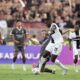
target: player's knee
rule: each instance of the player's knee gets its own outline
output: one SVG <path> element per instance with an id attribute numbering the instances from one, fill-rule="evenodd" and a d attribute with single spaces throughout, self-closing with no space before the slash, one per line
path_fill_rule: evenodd
<path id="1" fill-rule="evenodd" d="M 74 59 L 74 60 L 75 65 L 78 61 L 77 59 Z"/>
<path id="2" fill-rule="evenodd" d="M 22 54 L 22 56 L 25 60 L 25 54 Z"/>
<path id="3" fill-rule="evenodd" d="M 50 54 L 50 52 L 46 51 L 44 51 L 43 57 L 45 58 L 49 56 Z"/>
<path id="4" fill-rule="evenodd" d="M 78 57 L 79 56 L 75 55 L 74 63 L 76 64 L 78 61 Z"/>
<path id="5" fill-rule="evenodd" d="M 51 58 L 51 61 L 54 62 L 55 62 L 55 59 Z"/>
<path id="6" fill-rule="evenodd" d="M 54 62 L 55 62 L 55 61 L 57 57 L 57 55 L 52 55 L 51 57 L 51 61 Z"/>

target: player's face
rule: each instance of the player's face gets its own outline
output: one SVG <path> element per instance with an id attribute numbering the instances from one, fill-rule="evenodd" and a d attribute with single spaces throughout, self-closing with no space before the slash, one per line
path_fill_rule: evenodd
<path id="1" fill-rule="evenodd" d="M 17 22 L 16 26 L 19 28 L 23 27 L 22 26 L 22 23 L 21 22 Z"/>
<path id="2" fill-rule="evenodd" d="M 49 30 L 52 32 L 55 32 L 56 28 L 56 26 L 51 26 L 53 27 Z"/>

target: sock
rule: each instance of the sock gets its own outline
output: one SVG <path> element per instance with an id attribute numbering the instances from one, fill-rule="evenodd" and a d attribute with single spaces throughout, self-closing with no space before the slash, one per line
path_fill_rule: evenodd
<path id="1" fill-rule="evenodd" d="M 23 70 L 26 71 L 26 66 L 27 65 L 23 64 Z"/>
<path id="2" fill-rule="evenodd" d="M 12 64 L 12 69 L 15 69 L 15 63 Z"/>
<path id="3" fill-rule="evenodd" d="M 59 66 L 61 69 L 65 70 L 66 68 L 60 61 L 56 59 L 55 62 L 55 64 Z"/>
<path id="4" fill-rule="evenodd" d="M 75 70 L 78 71 L 77 64 L 74 64 Z"/>

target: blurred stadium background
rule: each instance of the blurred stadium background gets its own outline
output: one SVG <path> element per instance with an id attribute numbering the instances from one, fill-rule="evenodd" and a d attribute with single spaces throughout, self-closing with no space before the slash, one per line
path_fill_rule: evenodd
<path id="1" fill-rule="evenodd" d="M 49 75 L 47 74 L 41 74 L 40 76 L 36 76 L 32 75 L 31 71 L 29 72 L 30 68 L 31 70 L 31 65 L 27 65 L 29 70 L 25 72 L 22 72 L 19 67 L 19 65 L 17 65 L 18 69 L 17 70 L 13 72 L 10 67 L 10 65 L 7 65 L 8 64 L 7 63 L 11 63 L 10 60 L 12 60 L 12 55 L 11 57 L 7 54 L 13 53 L 13 43 L 11 37 L 11 32 L 14 27 L 17 20 L 21 20 L 23 22 L 23 26 L 26 28 L 27 34 L 27 39 L 25 44 L 35 48 L 36 49 L 32 50 L 34 48 L 30 48 L 28 52 L 28 53 L 32 53 L 34 54 L 33 56 L 35 57 L 35 54 L 39 53 L 40 47 L 39 42 L 44 38 L 45 38 L 47 31 L 48 33 L 48 28 L 49 28 L 52 22 L 54 22 L 58 24 L 61 30 L 65 30 L 74 28 L 77 24 L 78 25 L 80 26 L 80 0 L 0 0 L 0 31 L 1 37 L 5 40 L 6 44 L 4 44 L 0 45 L 0 62 L 1 60 L 0 69 L 0 76 L 1 80 L 26 80 L 33 79 L 34 77 L 34 80 L 46 80 L 50 77 L 47 78 L 45 77 Z M 80 76 L 79 77 L 79 73 L 75 73 L 71 70 L 73 70 L 72 64 L 73 62 L 73 55 L 71 54 L 67 54 L 67 53 L 71 53 L 73 52 L 68 49 L 68 46 L 65 47 L 67 47 L 66 50 L 67 51 L 66 56 L 64 53 L 66 51 L 63 51 L 64 56 L 65 62 L 60 58 L 64 64 L 68 64 L 69 65 L 71 64 L 71 66 L 69 66 L 70 69 L 70 73 L 66 76 L 64 76 L 64 77 L 60 75 L 61 71 L 55 66 L 55 68 L 60 72 L 55 75 L 53 75 L 53 76 L 49 74 L 51 79 L 58 80 L 63 80 L 61 79 L 68 80 L 79 80 Z M 68 34 L 66 34 L 65 36 L 64 34 L 65 44 L 69 43 L 68 42 L 67 40 L 68 38 Z M 36 40 L 36 42 L 34 43 L 30 41 L 30 38 Z M 36 63 L 35 60 L 31 63 Z M 34 59 L 29 58 L 30 61 Z M 35 52 L 37 48 L 38 48 L 37 52 Z M 69 58 L 71 59 L 67 60 L 65 60 Z M 52 68 L 53 68 L 53 66 L 49 66 Z M 28 57 L 31 55 L 27 55 Z M 6 63 L 6 66 L 5 64 L 3 63 Z M 11 49 L 12 51 L 9 50 Z"/>

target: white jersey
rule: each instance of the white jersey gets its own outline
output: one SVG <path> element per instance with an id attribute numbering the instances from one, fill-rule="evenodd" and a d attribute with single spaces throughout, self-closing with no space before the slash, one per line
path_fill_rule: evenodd
<path id="1" fill-rule="evenodd" d="M 78 39 L 76 37 L 80 35 L 80 31 L 79 29 L 79 34 L 77 36 L 75 32 L 70 32 L 69 34 L 69 38 L 72 39 L 72 45 L 75 45 L 77 49 L 77 45 L 78 47 L 80 43 L 77 42 L 80 41 L 80 40 L 76 40 Z M 74 39 L 75 37 L 76 39 Z"/>
<path id="2" fill-rule="evenodd" d="M 53 38 L 55 44 L 60 43 L 62 43 L 64 41 L 62 36 L 58 28 L 56 31 L 55 29 L 55 33 L 50 36 Z"/>
<path id="3" fill-rule="evenodd" d="M 63 38 L 59 30 L 58 26 L 56 26 L 56 28 L 55 33 L 51 34 L 50 41 L 46 47 L 45 51 L 46 50 L 50 52 L 50 53 L 55 55 L 59 55 L 60 52 L 61 54 L 63 42 Z M 52 42 L 52 40 L 53 40 L 53 41 Z"/>
<path id="4" fill-rule="evenodd" d="M 70 32 L 69 35 L 69 39 L 77 38 L 76 37 L 76 36 L 75 32 Z M 76 45 L 76 41 L 74 40 L 73 39 L 71 43 Z"/>
<path id="5" fill-rule="evenodd" d="M 72 40 L 71 45 L 72 43 L 73 53 L 74 55 L 78 55 L 78 54 L 80 51 L 80 49 L 78 47 L 79 45 L 78 40 L 73 40 L 73 38 L 77 38 L 75 37 L 77 36 L 75 32 L 70 32 L 69 34 L 69 38 L 72 39 Z M 80 29 L 79 31 L 79 36 L 80 34 Z"/>

